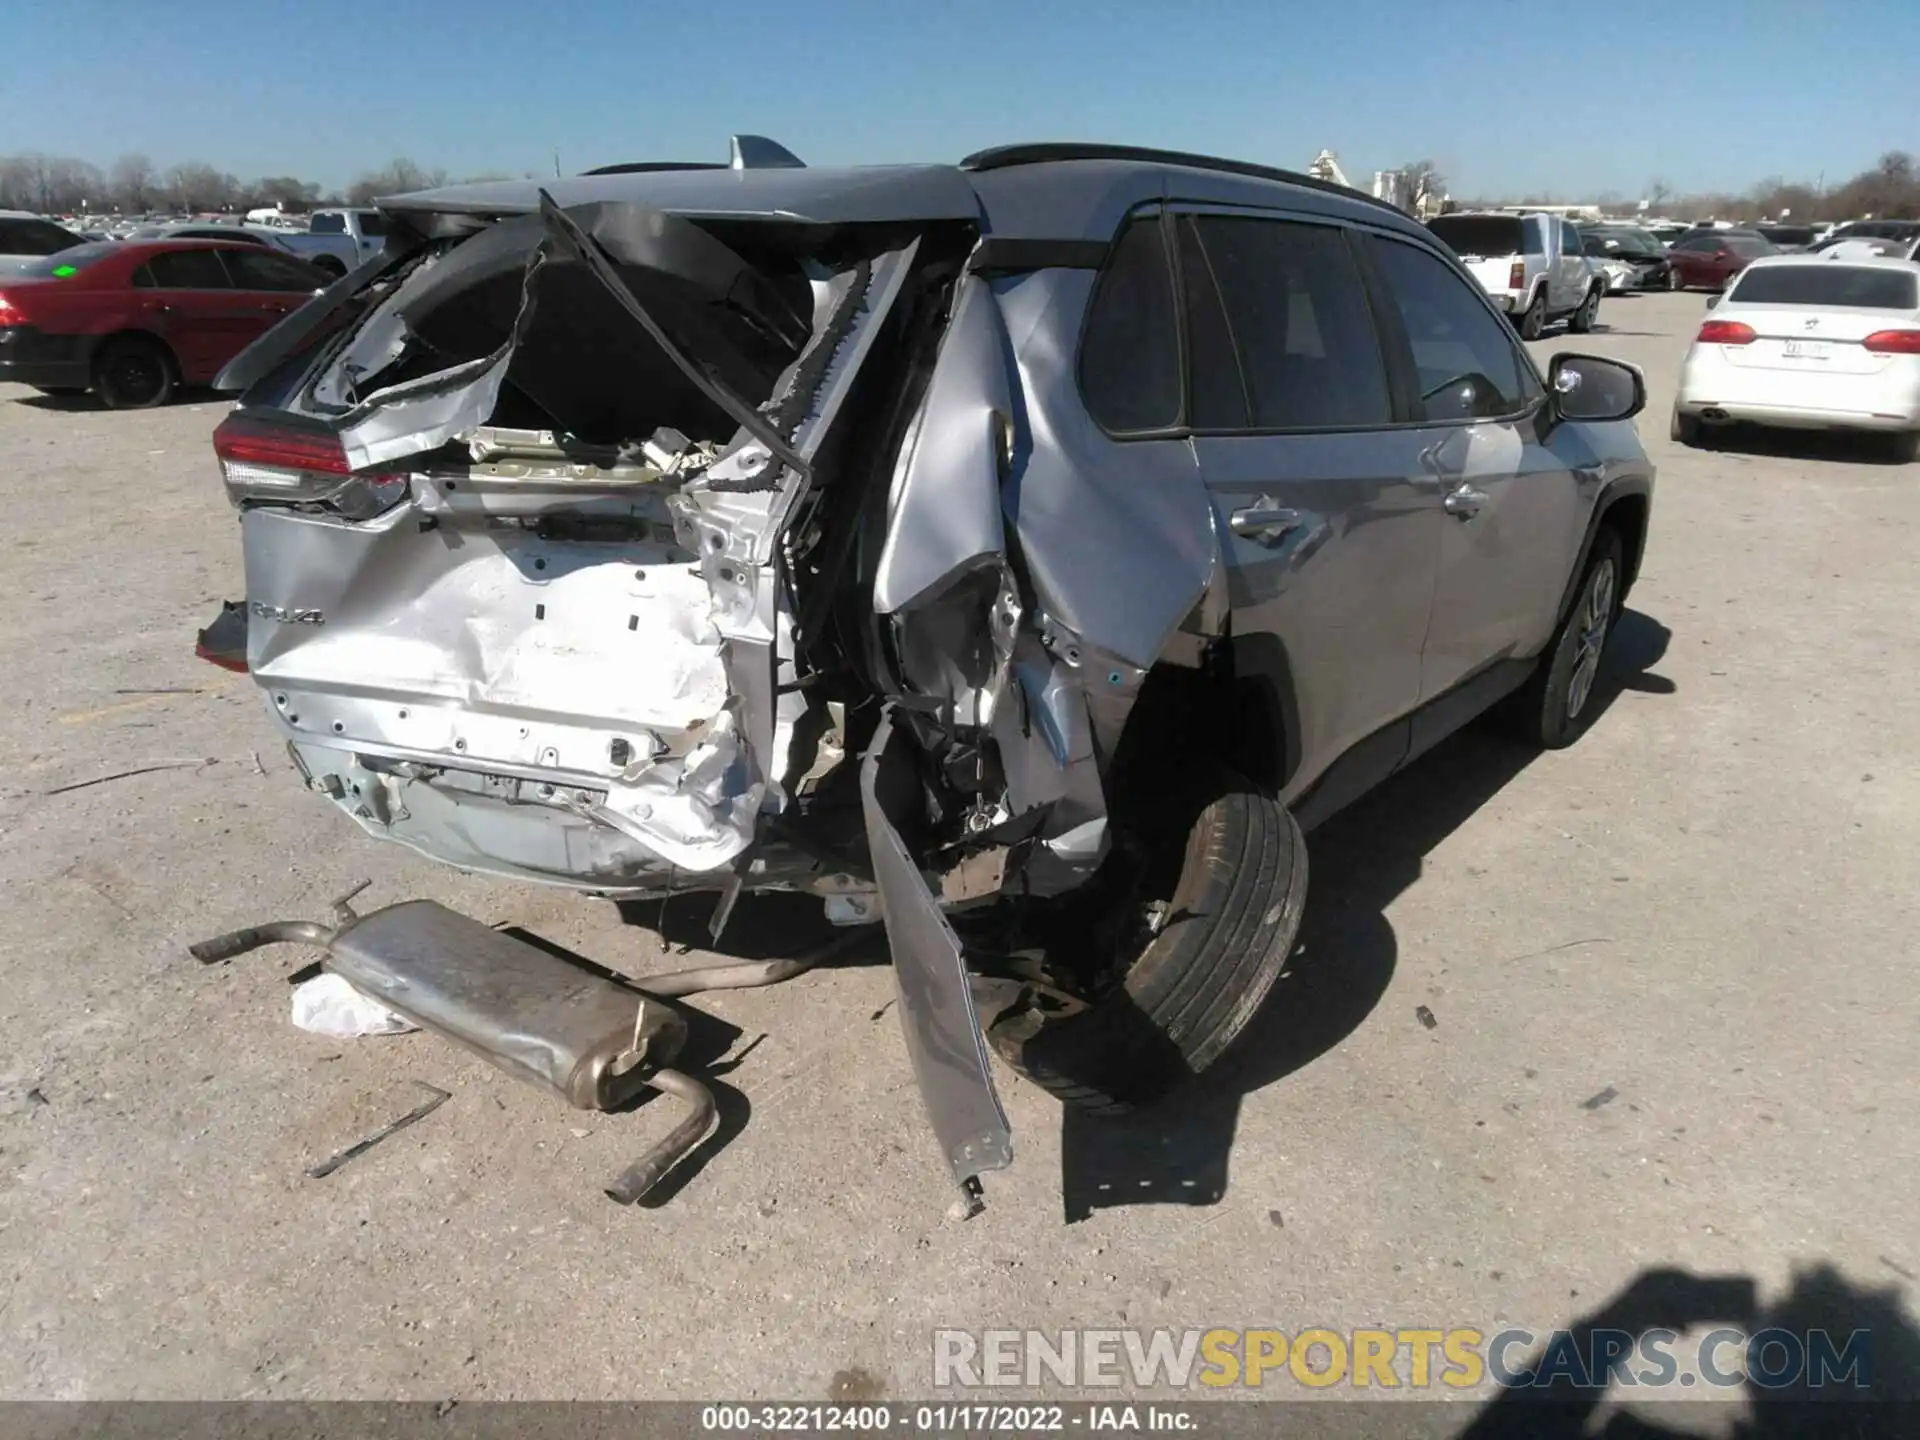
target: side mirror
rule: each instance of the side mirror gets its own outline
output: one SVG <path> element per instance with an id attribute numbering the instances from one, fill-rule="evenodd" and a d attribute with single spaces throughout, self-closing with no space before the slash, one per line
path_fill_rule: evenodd
<path id="1" fill-rule="evenodd" d="M 1706 302 L 1706 308 L 1711 309 L 1718 305 L 1723 297 L 1722 292 L 1717 292 L 1710 295 Z"/>
<path id="2" fill-rule="evenodd" d="M 1565 353 L 1552 357 L 1547 378 L 1555 409 L 1562 419 L 1597 422 L 1631 419 L 1646 406 L 1645 380 L 1638 368 L 1622 362 L 1591 355 Z"/>

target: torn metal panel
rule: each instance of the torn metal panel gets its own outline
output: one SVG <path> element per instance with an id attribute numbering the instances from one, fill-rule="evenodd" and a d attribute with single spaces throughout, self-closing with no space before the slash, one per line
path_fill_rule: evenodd
<path id="1" fill-rule="evenodd" d="M 903 1029 L 929 1119 L 956 1183 L 969 1192 L 983 1173 L 1012 1163 L 1012 1135 L 989 1073 L 986 1049 L 959 942 L 914 860 L 901 831 L 919 829 L 914 808 L 919 792 L 909 737 L 894 728 L 891 709 L 883 718 L 862 763 L 862 798 L 875 878 L 879 886 L 895 971 Z"/>
<path id="2" fill-rule="evenodd" d="M 519 342 L 531 327 L 535 314 L 534 283 L 543 259 L 537 252 L 526 264 L 521 280 L 519 308 L 505 341 L 490 354 L 375 392 L 341 418 L 339 433 L 348 466 L 353 470 L 367 469 L 436 448 L 490 418 L 498 401 L 500 388 Z"/>
<path id="3" fill-rule="evenodd" d="M 1079 398 L 1075 362 L 1078 327 L 1022 323 L 1033 309 L 1082 314 L 1096 277 L 1085 271 L 1057 270 L 1038 273 L 1018 284 L 1017 311 L 1008 315 L 1009 331 L 1027 335 L 1016 355 L 1032 438 L 1031 450 L 1002 491 L 1006 516 L 1017 536 L 1039 608 L 1097 648 L 1142 667 L 1153 665 L 1176 629 L 1206 593 L 1221 560 L 1212 511 L 1191 446 L 1185 439 L 1113 441 L 1096 427 Z"/>
<path id="4" fill-rule="evenodd" d="M 957 575 L 984 562 L 997 564 L 1005 548 L 999 489 L 1025 450 L 1013 418 L 1019 413 L 1010 390 L 1011 349 L 998 306 L 987 282 L 972 278 L 963 284 L 920 413 L 896 467 L 888 510 L 888 526 L 874 581 L 874 609 L 882 615 L 894 614 L 937 594 Z"/>

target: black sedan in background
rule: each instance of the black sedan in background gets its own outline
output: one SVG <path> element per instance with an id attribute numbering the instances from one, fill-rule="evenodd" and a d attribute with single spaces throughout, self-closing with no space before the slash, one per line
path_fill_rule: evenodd
<path id="1" fill-rule="evenodd" d="M 1649 231 L 1635 226 L 1610 224 L 1586 226 L 1581 231 L 1584 253 L 1591 258 L 1619 260 L 1629 264 L 1635 272 L 1634 289 L 1668 289 L 1670 264 L 1666 246 Z"/>

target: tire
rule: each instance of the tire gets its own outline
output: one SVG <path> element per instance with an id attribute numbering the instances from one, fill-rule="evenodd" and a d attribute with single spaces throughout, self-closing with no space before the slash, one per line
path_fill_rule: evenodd
<path id="1" fill-rule="evenodd" d="M 1585 298 L 1569 319 L 1568 325 L 1571 333 L 1582 334 L 1591 333 L 1596 323 L 1602 293 L 1601 286 L 1591 287 Z"/>
<path id="2" fill-rule="evenodd" d="M 1547 310 L 1543 285 L 1517 323 L 1517 328 L 1522 339 L 1529 341 L 1538 340 L 1544 331 L 1547 320 Z"/>
<path id="3" fill-rule="evenodd" d="M 346 266 L 336 257 L 329 255 L 322 255 L 315 258 L 311 263 L 330 277 L 336 280 L 344 276 L 347 272 Z"/>
<path id="4" fill-rule="evenodd" d="M 1604 524 L 1598 533 L 1569 612 L 1556 631 L 1532 679 L 1517 693 L 1514 713 L 1522 738 L 1545 749 L 1561 749 L 1573 744 L 1593 720 L 1592 693 L 1603 664 L 1605 644 L 1621 609 L 1624 549 L 1618 529 Z"/>
<path id="5" fill-rule="evenodd" d="M 1678 267 L 1673 267 L 1669 269 L 1668 286 L 1671 291 L 1680 292 L 1685 291 L 1687 287 L 1684 279 Z"/>
<path id="6" fill-rule="evenodd" d="M 108 341 L 96 354 L 93 364 L 93 390 L 110 409 L 142 409 L 161 405 L 170 398 L 176 383 L 176 369 L 170 352 L 158 341 L 137 336 L 124 336 Z"/>
<path id="7" fill-rule="evenodd" d="M 1188 821 L 1175 831 L 1172 804 L 1162 810 L 1163 834 L 1186 834 L 1164 922 L 1109 989 L 1081 1010 L 1062 1015 L 1025 1007 L 999 1016 L 988 1026 L 988 1041 L 1014 1069 L 1072 1107 L 1095 1114 L 1116 1114 L 1153 1102 L 1211 1065 L 1246 1027 L 1267 997 L 1291 953 L 1306 896 L 1307 860 L 1304 837 L 1283 805 L 1225 766 L 1210 765 L 1186 788 Z"/>
<path id="8" fill-rule="evenodd" d="M 1706 448 L 1705 424 L 1696 416 L 1683 414 L 1676 407 L 1672 413 L 1670 425 L 1670 439 L 1690 448 Z"/>
<path id="9" fill-rule="evenodd" d="M 1910 463 L 1920 460 L 1920 430 L 1892 433 L 1884 439 L 1885 453 L 1892 462 L 1898 464 Z"/>

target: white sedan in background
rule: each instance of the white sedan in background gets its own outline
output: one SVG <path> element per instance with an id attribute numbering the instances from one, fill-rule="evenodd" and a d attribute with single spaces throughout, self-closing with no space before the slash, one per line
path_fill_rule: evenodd
<path id="1" fill-rule="evenodd" d="M 1712 308 L 1686 355 L 1672 421 L 1672 438 L 1691 447 L 1707 444 L 1715 427 L 1738 423 L 1799 429 L 1853 430 L 1883 433 L 1899 460 L 1920 459 L 1920 262 L 1886 258 L 1832 259 L 1791 254 L 1754 260 Z"/>

